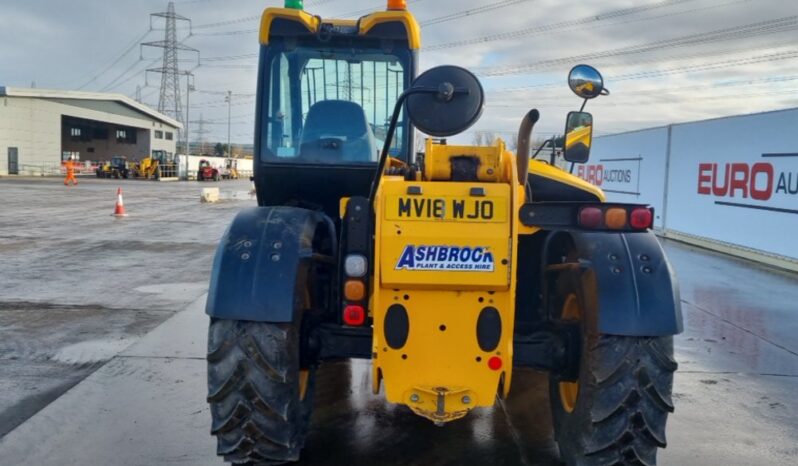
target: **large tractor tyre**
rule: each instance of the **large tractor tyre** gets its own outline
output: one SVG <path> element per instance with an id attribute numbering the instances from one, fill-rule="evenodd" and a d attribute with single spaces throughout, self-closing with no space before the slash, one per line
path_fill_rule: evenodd
<path id="1" fill-rule="evenodd" d="M 592 303 L 586 302 L 579 278 L 574 272 L 562 275 L 557 287 L 556 297 L 552 300 L 553 314 L 562 321 L 572 323 L 579 322 L 581 351 L 577 382 L 567 382 L 555 374 L 550 375 L 550 397 L 555 434 L 562 460 L 569 466 L 597 466 L 656 465 L 657 449 L 666 447 L 665 429 L 668 413 L 673 412 L 672 392 L 673 376 L 677 366 L 673 356 L 673 337 L 631 337 L 600 334 L 597 329 L 597 314 Z"/>
<path id="2" fill-rule="evenodd" d="M 156 168 L 154 172 L 153 179 L 157 181 L 160 180 L 161 176 L 161 170 L 159 166 L 158 168 Z"/>
<path id="3" fill-rule="evenodd" d="M 211 319 L 208 342 L 208 399 L 212 416 L 212 435 L 217 436 L 217 454 L 234 464 L 273 465 L 297 461 L 304 445 L 312 410 L 315 369 L 300 370 L 299 339 L 299 325 Z"/>
<path id="4" fill-rule="evenodd" d="M 201 171 L 198 171 L 196 179 L 198 180 L 196 181 L 203 181 L 203 176 Z"/>

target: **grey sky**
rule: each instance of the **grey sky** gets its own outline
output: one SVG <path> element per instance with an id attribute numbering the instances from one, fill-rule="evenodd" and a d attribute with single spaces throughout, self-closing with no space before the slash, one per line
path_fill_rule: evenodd
<path id="1" fill-rule="evenodd" d="M 567 2 L 552 0 L 411 0 L 410 9 L 422 24 L 436 19 L 437 23 L 423 26 L 422 69 L 445 63 L 464 65 L 478 72 L 488 93 L 486 112 L 474 129 L 513 133 L 522 115 L 531 107 L 539 107 L 543 116 L 539 134 L 561 131 L 566 111 L 578 108 L 580 101 L 569 92 L 565 80 L 569 68 L 582 61 L 601 69 L 613 95 L 590 103 L 588 109 L 595 114 L 597 132 L 608 133 L 675 122 L 798 106 L 798 2 L 773 0 L 587 0 Z M 38 87 L 113 91 L 133 96 L 139 84 L 146 104 L 157 106 L 159 77 L 151 73 L 148 87 L 142 70 L 159 57 L 156 49 L 145 50 L 143 58 L 134 42 L 143 37 L 149 41 L 162 39 L 163 31 L 149 31 L 149 13 L 166 10 L 166 0 L 0 0 L 0 85 L 29 86 L 34 80 Z M 203 58 L 245 56 L 237 60 L 206 61 L 195 71 L 198 93 L 192 94 L 192 121 L 202 115 L 209 121 L 207 139 L 225 139 L 227 110 L 223 97 L 212 93 L 230 89 L 238 94 L 233 109 L 233 140 L 240 143 L 252 141 L 254 99 L 246 95 L 255 93 L 257 38 L 258 16 L 265 7 L 283 4 L 273 0 L 176 0 L 177 12 L 192 19 L 196 33 L 184 43 L 201 50 Z M 326 17 L 384 8 L 384 0 L 304 0 L 308 11 Z M 507 4 L 481 13 L 472 10 L 499 3 Z M 185 38 L 189 30 L 183 29 L 179 37 Z"/>

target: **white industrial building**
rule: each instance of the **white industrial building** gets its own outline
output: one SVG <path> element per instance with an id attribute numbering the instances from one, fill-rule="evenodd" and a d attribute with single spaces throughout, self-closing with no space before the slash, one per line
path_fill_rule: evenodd
<path id="1" fill-rule="evenodd" d="M 136 161 L 162 150 L 169 159 L 176 153 L 176 145 L 182 124 L 123 95 L 72 91 L 0 87 L 0 176 L 19 174 L 23 175 L 45 173 L 59 167 L 62 161 L 70 157 L 85 163 L 109 160 L 114 156 L 126 156 L 129 161 Z"/>

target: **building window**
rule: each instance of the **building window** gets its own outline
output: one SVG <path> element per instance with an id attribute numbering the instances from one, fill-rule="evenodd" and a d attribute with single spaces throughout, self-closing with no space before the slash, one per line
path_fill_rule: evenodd
<path id="1" fill-rule="evenodd" d="M 154 137 L 157 139 L 163 139 L 164 135 L 163 136 L 163 131 L 156 130 L 154 133 Z"/>
<path id="2" fill-rule="evenodd" d="M 116 137 L 116 142 L 120 144 L 137 144 L 137 130 L 134 128 L 124 128 L 122 129 L 116 129 L 115 133 Z"/>
<path id="3" fill-rule="evenodd" d="M 173 133 L 171 132 L 165 132 L 166 140 L 173 140 Z"/>
<path id="4" fill-rule="evenodd" d="M 79 138 L 81 135 L 81 128 L 73 127 L 70 130 L 70 135 L 74 138 Z"/>

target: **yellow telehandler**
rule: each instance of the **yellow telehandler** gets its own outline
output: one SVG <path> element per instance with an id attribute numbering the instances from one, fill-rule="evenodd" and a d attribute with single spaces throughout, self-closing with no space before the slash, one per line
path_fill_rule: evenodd
<path id="1" fill-rule="evenodd" d="M 501 140 L 487 147 L 446 144 L 446 139 L 468 130 L 479 119 L 484 105 L 483 87 L 472 73 L 457 66 L 440 66 L 419 74 L 420 27 L 402 0 L 388 0 L 388 9 L 353 20 L 328 19 L 303 11 L 301 0 L 287 0 L 284 8 L 266 8 L 261 23 L 254 175 L 259 207 L 241 210 L 220 242 L 214 262 L 206 310 L 210 318 L 207 355 L 208 397 L 218 454 L 233 464 L 279 464 L 299 460 L 311 419 L 317 367 L 327 361 L 349 358 L 370 359 L 373 392 L 441 426 L 510 395 L 514 369 L 525 367 L 548 372 L 555 437 L 567 465 L 654 465 L 658 448 L 664 447 L 666 418 L 672 410 L 673 336 L 683 330 L 676 276 L 652 230 L 653 209 L 647 205 L 607 202 L 602 190 L 550 164 L 530 157 L 530 139 L 541 114 L 532 109 L 521 119 L 517 153 L 510 152 Z M 563 158 L 572 163 L 587 163 L 592 139 L 593 117 L 582 111 L 568 114 Z M 597 69 L 577 64 L 568 77 L 570 87 L 584 102 L 608 93 Z M 423 155 L 413 150 L 416 130 L 428 135 Z"/>

